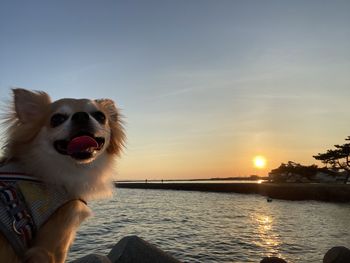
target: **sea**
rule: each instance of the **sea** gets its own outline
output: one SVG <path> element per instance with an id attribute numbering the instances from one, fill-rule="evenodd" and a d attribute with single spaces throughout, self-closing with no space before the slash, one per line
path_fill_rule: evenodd
<path id="1" fill-rule="evenodd" d="M 115 189 L 113 198 L 89 203 L 94 215 L 84 222 L 77 234 L 76 239 L 68 254 L 68 262 L 91 253 L 106 255 L 110 250 L 121 238 L 131 235 L 136 235 L 153 244 L 182 262 L 250 262 L 258 263 L 264 256 L 276 256 L 284 259 L 289 263 L 297 262 L 306 263 L 311 263 L 321 262 L 326 252 L 334 246 L 345 246 L 350 248 L 350 203 L 330 203 L 314 201 L 296 201 L 274 200 L 268 203 L 265 196 L 244 194 L 165 190 L 132 189 L 121 188 Z"/>

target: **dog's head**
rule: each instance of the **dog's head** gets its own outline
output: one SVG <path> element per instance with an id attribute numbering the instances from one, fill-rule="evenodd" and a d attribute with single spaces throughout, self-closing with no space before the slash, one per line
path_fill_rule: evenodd
<path id="1" fill-rule="evenodd" d="M 106 99 L 95 100 L 81 99 L 63 99 L 52 102 L 47 94 L 43 92 L 34 92 L 22 89 L 14 89 L 13 112 L 9 119 L 8 140 L 5 146 L 5 157 L 17 160 L 31 173 L 45 180 L 53 180 L 66 186 L 80 178 L 78 183 L 94 183 L 88 177 L 98 177 L 90 173 L 100 174 L 109 167 L 115 156 L 120 154 L 125 138 L 119 113 L 112 100 Z"/>

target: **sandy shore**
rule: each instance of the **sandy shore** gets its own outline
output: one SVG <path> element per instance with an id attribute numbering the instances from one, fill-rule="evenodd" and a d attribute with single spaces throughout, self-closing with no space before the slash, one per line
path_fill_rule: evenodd
<path id="1" fill-rule="evenodd" d="M 273 199 L 296 200 L 314 200 L 332 202 L 350 202 L 350 185 L 336 184 L 298 184 L 266 183 L 258 184 L 252 183 L 115 183 L 118 188 L 156 189 L 173 190 L 196 191 L 219 192 L 223 192 L 227 193 L 229 192 L 247 194 L 258 194 L 269 197 Z"/>

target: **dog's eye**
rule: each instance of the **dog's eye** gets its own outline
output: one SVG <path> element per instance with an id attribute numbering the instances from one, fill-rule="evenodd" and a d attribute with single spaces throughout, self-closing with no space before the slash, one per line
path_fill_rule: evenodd
<path id="1" fill-rule="evenodd" d="M 100 111 L 97 111 L 90 114 L 100 123 L 103 124 L 106 122 L 106 118 L 105 114 Z"/>
<path id="2" fill-rule="evenodd" d="M 68 119 L 68 116 L 63 114 L 57 113 L 52 116 L 50 122 L 52 128 L 56 127 L 60 125 Z"/>

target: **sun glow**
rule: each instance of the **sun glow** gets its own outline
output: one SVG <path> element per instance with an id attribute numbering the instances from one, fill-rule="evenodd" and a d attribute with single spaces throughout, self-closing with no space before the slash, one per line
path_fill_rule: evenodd
<path id="1" fill-rule="evenodd" d="M 259 169 L 261 169 L 265 168 L 266 164 L 266 159 L 262 156 L 255 156 L 253 160 L 254 166 Z"/>

